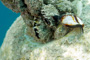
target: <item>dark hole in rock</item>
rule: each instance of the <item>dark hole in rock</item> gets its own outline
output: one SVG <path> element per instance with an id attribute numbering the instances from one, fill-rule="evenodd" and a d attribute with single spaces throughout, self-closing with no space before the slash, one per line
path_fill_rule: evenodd
<path id="1" fill-rule="evenodd" d="M 27 5 L 26 5 L 24 0 L 22 0 L 22 4 L 24 4 L 20 7 L 25 7 L 26 9 Z"/>
<path id="2" fill-rule="evenodd" d="M 39 31 L 35 28 L 34 27 L 35 34 L 38 39 L 40 39 L 39 35 L 40 34 L 36 32 Z"/>
<path id="3" fill-rule="evenodd" d="M 48 19 L 44 19 L 47 24 L 50 25 L 50 21 L 49 23 Z"/>

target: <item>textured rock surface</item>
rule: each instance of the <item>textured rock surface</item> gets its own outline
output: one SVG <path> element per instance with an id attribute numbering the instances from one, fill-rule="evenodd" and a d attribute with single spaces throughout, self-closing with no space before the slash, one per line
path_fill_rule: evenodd
<path id="1" fill-rule="evenodd" d="M 0 60 L 78 60 L 76 59 L 81 60 L 90 60 L 90 40 L 89 42 L 90 38 L 90 28 L 85 28 L 85 30 L 84 28 L 85 32 L 82 37 L 81 36 L 78 40 L 77 37 L 74 36 L 79 35 L 77 31 L 74 31 L 74 30 L 69 33 L 69 34 L 64 37 L 59 39 L 60 40 L 55 40 L 45 44 L 40 43 L 35 41 L 34 38 L 31 37 L 27 35 L 26 26 L 24 22 L 23 21 L 22 17 L 20 16 L 13 24 L 9 30 L 8 30 L 3 44 L 0 50 Z M 77 27 L 75 30 L 78 29 Z"/>
<path id="2" fill-rule="evenodd" d="M 43 6 L 41 11 L 44 17 L 45 18 L 46 18 L 52 22 L 49 23 L 52 23 L 51 25 L 49 25 L 45 23 L 41 23 L 43 24 L 40 23 L 43 22 L 41 17 L 35 17 L 38 13 L 38 11 L 36 11 L 37 13 L 34 17 L 31 15 L 35 14 L 33 13 L 29 14 L 28 15 L 26 7 L 25 10 L 20 10 L 22 14 L 22 18 L 21 16 L 17 18 L 17 19 L 10 28 L 7 32 L 6 36 L 4 40 L 3 44 L 0 49 L 0 60 L 90 60 L 90 14 L 90 10 L 89 6 L 90 6 L 89 0 L 82 0 L 83 4 L 83 7 L 79 9 L 82 9 L 82 14 L 80 15 L 78 15 L 82 19 L 85 24 L 84 30 L 84 34 L 82 35 L 80 34 L 80 30 L 79 28 L 75 28 L 71 31 L 65 36 L 63 38 L 63 36 L 59 38 L 57 37 L 59 37 L 57 33 L 58 33 L 58 26 L 57 28 L 54 26 L 56 25 L 52 25 L 53 23 L 53 20 L 51 17 L 52 16 L 55 14 L 55 15 L 59 15 L 58 14 L 59 11 L 58 11 L 55 6 L 56 6 L 60 9 L 65 13 L 67 11 L 63 11 L 66 9 L 69 13 L 69 11 L 73 10 L 72 6 L 77 7 L 77 6 L 71 4 L 70 6 L 68 5 L 70 2 L 67 3 L 59 0 L 49 0 L 43 3 L 46 4 L 46 5 L 41 5 Z M 37 21 L 34 21 L 34 23 L 37 23 L 41 25 L 38 28 L 39 28 L 39 33 L 42 32 L 43 32 L 43 35 L 41 33 L 40 35 L 42 41 L 43 42 L 44 42 L 43 39 L 44 39 L 48 36 L 47 34 L 45 38 L 44 37 L 41 37 L 45 34 L 46 33 L 42 30 L 43 28 L 47 29 L 47 31 L 46 32 L 51 30 L 48 29 L 52 28 L 50 27 L 56 28 L 56 31 L 55 38 L 58 38 L 57 40 L 54 40 L 47 43 L 36 42 L 36 37 L 33 36 L 33 29 L 32 27 L 33 23 L 32 21 L 33 19 Z M 60 6 L 64 6 L 64 2 L 67 6 L 63 9 L 63 8 L 59 8 Z M 77 15 L 77 14 L 76 9 L 77 11 L 79 10 L 77 9 L 76 8 L 74 12 L 72 11 L 74 13 Z M 51 7 L 50 9 L 53 9 L 54 11 L 55 12 L 50 12 L 53 10 L 50 10 L 49 12 L 49 7 Z M 74 0 L 76 1 L 73 1 L 73 3 L 77 3 L 78 0 Z M 11 9 L 13 9 L 11 4 L 13 4 L 14 3 L 9 4 L 11 5 Z M 29 2 L 24 2 L 27 4 L 29 4 Z M 43 4 L 42 0 L 39 1 Z M 53 32 L 48 33 L 51 34 L 53 34 Z M 59 28 L 62 27 L 60 24 Z M 38 8 L 38 6 L 36 8 L 40 9 L 42 8 Z M 32 11 L 33 10 L 29 11 L 29 13 Z M 45 28 L 46 27 L 44 26 L 50 26 L 48 27 L 47 27 Z M 37 28 L 37 27 L 38 26 L 34 27 L 35 28 Z M 4 0 L 1 1 L 5 2 Z M 40 3 L 37 3 L 39 5 Z M 48 3 L 50 5 L 47 5 Z M 34 6 L 33 9 L 35 9 Z M 59 2 L 60 4 L 57 3 Z M 20 0 L 16 0 L 18 1 Z M 28 1 L 30 1 L 28 0 L 26 0 Z M 66 1 L 68 0 L 66 0 L 64 0 Z M 32 1 L 31 3 L 33 3 Z M 33 2 L 35 3 L 37 2 Z M 9 6 L 8 4 L 7 6 Z M 62 14 L 61 12 L 60 14 Z M 44 27 L 42 27 L 43 25 Z M 42 28 L 41 30 L 40 28 Z M 31 1 L 33 0 L 30 0 Z M 70 1 L 72 0 L 69 0 Z M 63 3 L 60 3 L 61 2 Z M 80 12 L 81 14 L 81 11 Z"/>
<path id="3" fill-rule="evenodd" d="M 13 11 L 19 13 L 21 13 L 21 15 L 26 25 L 29 26 L 26 28 L 31 30 L 32 31 L 28 34 L 30 34 L 30 36 L 34 37 L 36 41 L 37 40 L 41 42 L 47 42 L 52 40 L 53 39 L 57 39 L 59 38 L 54 36 L 58 33 L 56 31 L 58 26 L 59 27 L 60 27 L 60 25 L 62 26 L 60 21 L 61 20 L 57 18 L 57 19 L 52 18 L 57 15 L 58 16 L 63 16 L 65 14 L 69 14 L 73 15 L 73 14 L 80 17 L 80 16 L 82 12 L 82 8 L 83 4 L 82 5 L 82 0 L 46 0 L 48 1 L 44 0 L 20 0 L 14 1 L 16 0 L 11 0 L 5 1 L 7 0 L 2 0 L 3 4 L 7 6 L 5 7 L 7 7 Z M 59 28 L 59 29 L 63 30 L 58 32 L 60 32 L 60 34 L 66 33 L 65 32 L 64 30 L 66 29 L 67 32 L 67 29 L 65 28 Z M 64 36 L 64 35 L 60 35 L 63 36 Z"/>

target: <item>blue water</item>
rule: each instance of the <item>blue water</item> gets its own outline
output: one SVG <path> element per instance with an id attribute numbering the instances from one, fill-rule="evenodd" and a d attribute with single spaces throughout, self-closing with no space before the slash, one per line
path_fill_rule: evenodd
<path id="1" fill-rule="evenodd" d="M 21 13 L 16 13 L 12 11 L 3 5 L 1 1 L 0 2 L 0 47 L 2 44 L 7 31 L 15 20 L 20 14 Z"/>

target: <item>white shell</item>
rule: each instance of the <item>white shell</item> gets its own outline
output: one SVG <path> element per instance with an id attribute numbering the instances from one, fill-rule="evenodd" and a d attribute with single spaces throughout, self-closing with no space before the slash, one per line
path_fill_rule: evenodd
<path id="1" fill-rule="evenodd" d="M 66 15 L 61 18 L 62 24 L 70 26 L 80 25 L 84 25 L 80 18 L 77 17 L 72 15 Z"/>
<path id="2" fill-rule="evenodd" d="M 80 25 L 83 25 L 83 23 L 79 17 L 77 17 L 77 19 Z"/>

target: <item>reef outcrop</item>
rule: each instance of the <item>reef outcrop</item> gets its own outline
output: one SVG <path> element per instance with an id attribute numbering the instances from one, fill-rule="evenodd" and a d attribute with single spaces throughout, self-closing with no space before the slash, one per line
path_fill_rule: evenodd
<path id="1" fill-rule="evenodd" d="M 90 18 L 89 20 L 90 14 L 87 12 L 90 12 L 90 5 L 89 0 L 46 0 L 48 1 L 42 0 L 16 0 L 18 1 L 10 0 L 8 1 L 2 0 L 3 4 L 7 6 L 7 7 L 13 11 L 21 14 L 12 25 L 8 31 L 7 30 L 6 36 L 4 40 L 3 44 L 0 49 L 0 60 L 90 60 L 90 41 Z M 62 25 L 60 19 L 57 18 L 57 16 L 61 16 L 66 14 L 67 15 L 69 14 L 77 16 L 82 20 L 85 26 L 83 27 L 84 31 L 84 33 L 81 33 L 80 27 L 70 28 L 70 29 L 67 28 Z M 67 34 L 67 29 L 68 29 L 68 33 Z"/>

